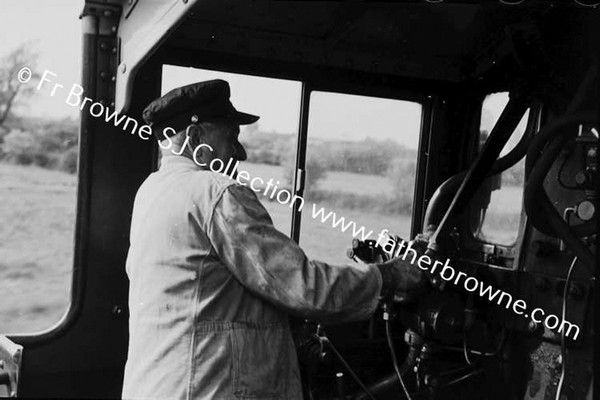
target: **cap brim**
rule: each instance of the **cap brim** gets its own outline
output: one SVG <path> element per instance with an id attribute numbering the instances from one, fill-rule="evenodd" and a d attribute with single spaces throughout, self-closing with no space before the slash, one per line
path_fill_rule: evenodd
<path id="1" fill-rule="evenodd" d="M 250 114 L 237 111 L 236 112 L 233 116 L 233 119 L 240 125 L 246 125 L 254 123 L 258 121 L 260 117 L 255 115 Z"/>

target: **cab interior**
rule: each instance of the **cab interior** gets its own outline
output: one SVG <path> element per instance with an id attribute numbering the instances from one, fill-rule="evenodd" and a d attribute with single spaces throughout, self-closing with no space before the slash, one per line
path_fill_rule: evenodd
<path id="1" fill-rule="evenodd" d="M 581 329 L 575 341 L 453 285 L 438 287 L 409 305 L 391 303 L 391 333 L 388 341 L 381 309 L 370 320 L 332 327 L 294 317 L 305 399 L 407 399 L 452 399 L 555 399 L 560 386 L 564 399 L 592 399 L 594 376 L 594 340 L 597 264 L 597 162 L 599 101 L 600 12 L 595 1 L 483 0 L 397 1 L 185 0 L 87 0 L 82 4 L 83 50 L 82 84 L 85 95 L 137 120 L 148 103 L 176 85 L 212 77 L 259 79 L 238 95 L 276 108 L 280 103 L 292 108 L 284 135 L 277 135 L 275 122 L 262 133 L 246 129 L 249 158 L 257 173 L 267 171 L 256 164 L 287 167 L 289 190 L 376 230 L 385 228 L 407 240 L 427 231 L 436 238 L 438 257 L 451 259 L 455 267 L 557 316 L 565 315 Z M 81 113 L 78 181 L 71 305 L 59 325 L 37 334 L 11 334 L 7 338 L 23 347 L 17 385 L 19 397 L 119 398 L 128 346 L 128 282 L 125 270 L 132 205 L 138 186 L 159 165 L 157 146 L 85 112 Z M 332 227 L 311 220 L 310 208 L 284 207 L 271 202 L 276 226 L 307 250 L 307 254 L 327 261 L 354 263 L 346 256 L 375 250 L 366 242 L 352 243 L 352 234 L 333 239 Z M 369 171 L 354 169 L 356 148 L 370 148 Z M 270 154 L 276 161 L 253 161 L 260 149 L 251 143 L 279 143 Z M 319 186 L 311 166 L 315 159 L 327 161 Z M 361 137 L 352 138 L 350 125 L 367 121 Z M 400 386 L 393 364 L 402 369 L 406 391 Z M 276 159 L 285 152 L 289 161 Z"/>

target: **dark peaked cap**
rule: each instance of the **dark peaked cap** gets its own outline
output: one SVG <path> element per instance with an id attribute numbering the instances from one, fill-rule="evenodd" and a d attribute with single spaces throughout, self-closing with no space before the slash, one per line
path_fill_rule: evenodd
<path id="1" fill-rule="evenodd" d="M 159 140 L 163 140 L 167 137 L 175 135 L 172 131 L 163 132 L 164 128 L 171 127 L 178 133 L 192 123 L 221 119 L 230 120 L 240 125 L 255 123 L 260 117 L 237 111 L 230 101 L 230 88 L 227 81 L 219 79 L 191 84 L 174 89 L 152 102 L 143 110 L 143 118 L 152 128 L 154 136 Z"/>

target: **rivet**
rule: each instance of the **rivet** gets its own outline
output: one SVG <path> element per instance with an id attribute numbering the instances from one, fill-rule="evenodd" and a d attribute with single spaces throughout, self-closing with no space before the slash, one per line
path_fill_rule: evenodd
<path id="1" fill-rule="evenodd" d="M 111 312 L 112 312 L 113 316 L 118 317 L 122 316 L 123 314 L 123 307 L 119 306 L 121 305 L 117 305 L 115 306 L 114 306 Z"/>

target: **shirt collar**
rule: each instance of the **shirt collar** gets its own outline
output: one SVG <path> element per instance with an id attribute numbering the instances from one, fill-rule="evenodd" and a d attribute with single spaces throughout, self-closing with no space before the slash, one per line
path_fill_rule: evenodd
<path id="1" fill-rule="evenodd" d="M 162 156 L 160 162 L 160 170 L 166 169 L 170 169 L 180 167 L 185 167 L 202 170 L 203 168 L 198 165 L 192 160 L 188 158 L 183 156 L 173 155 L 169 155 L 167 156 Z"/>

